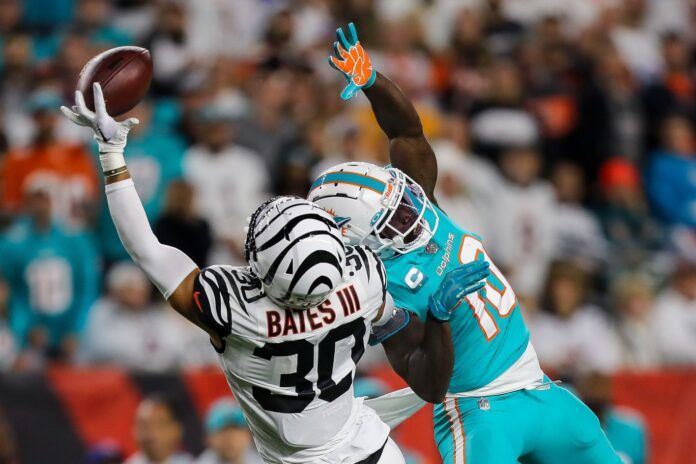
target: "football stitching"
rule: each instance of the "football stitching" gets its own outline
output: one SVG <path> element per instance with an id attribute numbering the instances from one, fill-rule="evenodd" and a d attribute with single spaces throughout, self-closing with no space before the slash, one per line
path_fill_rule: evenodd
<path id="1" fill-rule="evenodd" d="M 130 59 L 126 60 L 125 61 L 122 65 L 114 70 L 109 77 L 105 80 L 103 84 L 101 82 L 100 84 L 104 90 L 106 87 L 111 80 L 123 69 L 131 62 L 134 60 L 137 55 L 133 55 Z"/>

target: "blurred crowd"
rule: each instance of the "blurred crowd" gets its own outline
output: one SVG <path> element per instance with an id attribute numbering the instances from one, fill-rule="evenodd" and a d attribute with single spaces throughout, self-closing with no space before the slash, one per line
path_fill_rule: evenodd
<path id="1" fill-rule="evenodd" d="M 560 377 L 667 366 L 696 365 L 696 6 L 686 0 L 67 0 L 0 0 L 0 371 L 40 370 L 49 362 L 117 364 L 131 369 L 156 372 L 217 362 L 205 336 L 166 309 L 142 273 L 130 263 L 108 215 L 90 132 L 71 125 L 58 111 L 60 104 L 71 104 L 80 68 L 95 54 L 110 47 L 133 44 L 150 49 L 155 65 L 150 97 L 127 115 L 141 120 L 130 136 L 125 158 L 155 232 L 162 242 L 181 248 L 201 266 L 214 263 L 243 264 L 244 220 L 262 200 L 273 194 L 305 195 L 314 177 L 326 167 L 348 160 L 388 163 L 387 144 L 363 95 L 345 103 L 338 96 L 345 81 L 326 64 L 336 27 L 353 20 L 377 70 L 393 79 L 415 103 L 439 162 L 438 204 L 462 226 L 482 236 L 487 249 L 514 286 L 542 364 Z"/>
<path id="2" fill-rule="evenodd" d="M 263 464 L 254 447 L 252 437 L 241 409 L 232 398 L 221 398 L 209 407 L 203 422 L 205 433 L 206 448 L 197 458 L 183 450 L 183 440 L 184 430 L 181 410 L 175 398 L 154 394 L 143 399 L 137 409 L 134 424 L 134 434 L 138 450 L 129 457 L 118 444 L 107 441 L 96 444 L 89 449 L 84 462 L 88 464 L 154 464 L 158 463 L 177 464 Z"/>

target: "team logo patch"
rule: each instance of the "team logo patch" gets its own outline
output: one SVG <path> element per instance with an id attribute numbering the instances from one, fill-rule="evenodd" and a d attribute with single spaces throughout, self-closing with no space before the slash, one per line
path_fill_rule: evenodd
<path id="1" fill-rule="evenodd" d="M 483 397 L 478 400 L 478 406 L 480 410 L 484 410 L 485 411 L 490 410 L 490 404 L 488 399 Z"/>
<path id="2" fill-rule="evenodd" d="M 394 184 L 390 181 L 386 186 L 383 196 L 383 201 L 387 203 L 394 191 Z"/>
<path id="3" fill-rule="evenodd" d="M 438 252 L 440 248 L 438 244 L 432 241 L 427 244 L 425 248 L 425 252 L 428 254 L 434 254 Z"/>
<path id="4" fill-rule="evenodd" d="M 380 210 L 375 214 L 371 220 L 370 225 L 373 226 L 375 225 L 380 218 L 384 212 L 384 210 Z"/>

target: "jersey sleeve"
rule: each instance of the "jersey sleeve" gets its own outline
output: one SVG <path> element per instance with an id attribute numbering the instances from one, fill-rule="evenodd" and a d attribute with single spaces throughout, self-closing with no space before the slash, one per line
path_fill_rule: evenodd
<path id="1" fill-rule="evenodd" d="M 346 261 L 350 267 L 351 276 L 356 273 L 361 286 L 364 290 L 366 298 L 370 305 L 369 313 L 364 316 L 375 323 L 375 318 L 380 316 L 379 312 L 386 300 L 387 296 L 387 286 L 386 273 L 382 262 L 378 256 L 368 248 L 363 246 L 347 247 Z"/>
<path id="2" fill-rule="evenodd" d="M 380 318 L 373 323 L 369 340 L 369 344 L 372 346 L 382 343 L 405 328 L 410 323 L 410 316 L 409 312 L 394 306 L 394 302 L 389 293 L 387 293 L 384 310 Z"/>
<path id="3" fill-rule="evenodd" d="M 201 271 L 194 284 L 193 297 L 201 319 L 207 327 L 212 329 L 223 338 L 231 334 L 233 319 L 233 304 L 238 304 L 236 300 L 236 285 L 231 266 L 216 265 L 205 268 Z"/>
<path id="4" fill-rule="evenodd" d="M 414 266 L 410 266 L 406 268 L 392 267 L 388 264 L 389 271 L 387 275 L 388 281 L 388 290 L 393 298 L 396 307 L 413 313 L 418 317 L 424 321 L 427 313 L 427 299 L 431 292 L 431 285 L 438 283 L 428 276 L 418 268 Z"/>
<path id="5" fill-rule="evenodd" d="M 385 268 L 380 258 L 368 247 L 358 246 L 348 250 L 347 259 L 355 271 L 361 273 L 361 280 L 370 297 L 370 301 L 374 302 L 371 306 L 371 311 L 368 316 L 372 324 L 371 333 L 369 343 L 375 345 L 383 342 L 407 326 L 410 320 L 410 316 L 408 312 L 396 307 L 394 299 L 387 291 L 387 277 Z"/>

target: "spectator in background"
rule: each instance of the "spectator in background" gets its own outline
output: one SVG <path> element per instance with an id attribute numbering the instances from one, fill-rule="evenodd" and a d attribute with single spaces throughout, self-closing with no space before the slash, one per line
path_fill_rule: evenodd
<path id="1" fill-rule="evenodd" d="M 251 92 L 251 102 L 250 113 L 235 123 L 237 143 L 250 149 L 259 154 L 269 170 L 276 172 L 281 151 L 297 137 L 298 129 L 289 116 L 291 97 L 293 90 L 293 75 L 289 70 L 281 68 L 275 72 L 269 73 L 263 73 L 253 80 Z"/>
<path id="2" fill-rule="evenodd" d="M 585 187 L 586 183 L 583 171 L 578 165 L 568 162 L 562 162 L 555 165 L 552 170 L 551 177 L 557 203 L 554 214 L 555 240 L 553 255 L 555 259 L 572 260 L 590 270 L 595 271 L 609 259 L 607 244 L 596 216 L 583 206 L 586 194 Z"/>
<path id="3" fill-rule="evenodd" d="M 129 132 L 128 148 L 125 153 L 131 175 L 134 181 L 148 218 L 154 222 L 161 212 L 167 188 L 170 182 L 183 176 L 182 162 L 185 150 L 184 141 L 176 134 L 153 125 L 153 108 L 151 102 L 142 102 L 123 117 L 136 117 L 141 122 Z M 121 243 L 108 211 L 105 198 L 103 198 L 97 229 L 101 249 L 107 263 L 130 259 Z"/>
<path id="4" fill-rule="evenodd" d="M 213 0 L 202 2 L 189 2 L 187 6 L 188 30 L 192 49 L 196 54 L 208 58 L 214 58 L 221 55 L 244 59 L 253 58 L 258 53 L 259 39 L 264 28 L 269 11 L 274 5 L 254 0 L 238 0 L 234 2 L 229 2 L 225 0 Z M 232 35 L 235 40 L 229 40 Z"/>
<path id="5" fill-rule="evenodd" d="M 22 6 L 19 0 L 0 0 L 0 36 L 4 37 L 22 30 L 21 20 L 22 10 Z"/>
<path id="6" fill-rule="evenodd" d="M 138 451 L 127 460 L 124 464 L 193 464 L 193 458 L 187 453 L 180 451 L 183 433 L 182 425 L 178 410 L 172 400 L 166 397 L 157 395 L 151 395 L 143 400 L 137 408 L 135 423 L 135 435 Z"/>
<path id="7" fill-rule="evenodd" d="M 313 166 L 311 173 L 311 179 L 315 179 L 323 172 L 331 167 L 344 162 L 355 161 L 379 162 L 364 150 L 361 144 L 362 135 L 360 126 L 351 121 L 339 118 L 323 128 L 326 147 L 325 157 Z"/>
<path id="8" fill-rule="evenodd" d="M 22 0 L 23 10 L 23 20 L 27 27 L 38 33 L 54 30 L 69 23 L 73 18 L 75 0 L 54 0 L 47 2 L 44 0 Z"/>
<path id="9" fill-rule="evenodd" d="M 561 157 L 578 156 L 578 151 L 574 140 L 578 117 L 576 84 L 572 74 L 573 60 L 577 58 L 577 52 L 572 48 L 565 17 L 559 13 L 548 13 L 535 24 L 535 33 L 533 38 L 529 38 L 521 44 L 519 62 L 525 78 L 525 85 L 529 94 L 528 105 L 538 119 L 541 138 L 541 147 L 547 161 L 555 161 Z"/>
<path id="10" fill-rule="evenodd" d="M 604 152 L 600 155 L 614 154 L 638 162 L 643 152 L 645 117 L 639 92 L 640 88 L 634 74 L 629 71 L 619 52 L 611 48 L 606 48 L 598 52 L 597 63 L 595 69 L 595 76 L 600 92 L 599 109 L 589 110 L 598 112 L 601 119 L 606 123 L 606 127 L 600 132 L 595 133 L 595 136 L 604 136 L 606 140 L 603 145 Z M 597 165 L 589 167 L 594 171 Z"/>
<path id="11" fill-rule="evenodd" d="M 646 0 L 626 0 L 622 2 L 617 2 L 614 7 L 619 15 L 619 22 L 611 29 L 611 40 L 633 73 L 642 81 L 648 81 L 655 77 L 662 71 L 663 63 L 657 34 L 645 27 L 646 17 Z"/>
<path id="12" fill-rule="evenodd" d="M 80 357 L 85 362 L 98 364 L 105 363 L 113 363 L 133 370 L 149 372 L 161 372 L 172 369 L 178 365 L 180 351 L 186 350 L 186 346 L 180 346 L 179 332 L 171 315 L 159 305 L 150 304 L 151 287 L 144 273 L 136 266 L 129 262 L 122 262 L 112 267 L 106 277 L 107 296 L 97 301 L 91 310 L 82 343 Z"/>
<path id="13" fill-rule="evenodd" d="M 438 160 L 438 176 L 436 190 L 436 196 L 439 205 L 452 219 L 455 223 L 487 239 L 490 225 L 486 222 L 494 216 L 489 209 L 502 185 L 502 179 L 493 165 L 471 152 L 468 125 L 463 116 L 451 115 L 445 123 L 445 136 L 433 141 L 432 146 Z"/>
<path id="14" fill-rule="evenodd" d="M 239 86 L 240 84 L 240 70 L 241 66 L 233 60 L 220 58 L 215 61 L 212 65 L 206 79 L 201 85 L 205 87 L 205 91 L 209 92 L 211 96 L 210 101 L 221 111 L 233 118 L 241 118 L 249 112 L 249 103 L 246 95 Z"/>
<path id="15" fill-rule="evenodd" d="M 594 370 L 605 372 L 613 372 L 620 366 L 621 356 L 619 341 L 610 322 L 598 308 L 587 303 L 590 283 L 590 275 L 576 265 L 567 262 L 557 261 L 550 268 L 542 303 L 543 312 L 530 321 L 529 327 L 532 340 L 542 365 L 558 373 L 561 377 Z"/>
<path id="16" fill-rule="evenodd" d="M 622 347 L 624 366 L 636 369 L 654 368 L 660 366 L 661 359 L 656 332 L 656 328 L 653 323 L 653 290 L 650 282 L 645 275 L 633 274 L 627 274 L 620 277 L 613 283 L 610 296 L 611 307 L 618 320 L 618 332 Z"/>
<path id="17" fill-rule="evenodd" d="M 186 28 L 186 3 L 175 0 L 164 0 L 157 3 L 158 10 L 156 14 L 155 29 L 152 33 L 144 42 L 143 46 L 151 51 L 153 58 L 153 73 L 152 92 L 160 96 L 168 96 L 174 94 L 180 90 L 187 74 L 193 68 L 195 56 L 189 46 L 189 38 Z"/>
<path id="18" fill-rule="evenodd" d="M 676 33 L 667 33 L 662 39 L 662 52 L 665 62 L 665 70 L 657 81 L 647 85 L 643 92 L 643 103 L 647 120 L 646 129 L 648 133 L 647 148 L 650 152 L 659 146 L 660 138 L 660 125 L 670 114 L 676 110 L 683 112 L 693 118 L 696 114 L 696 90 L 692 76 L 693 57 L 688 40 L 684 37 Z"/>
<path id="19" fill-rule="evenodd" d="M 692 124 L 687 118 L 678 116 L 671 116 L 664 121 L 662 127 L 662 148 L 652 155 L 652 161 L 648 174 L 648 191 L 658 213 L 669 225 L 681 225 L 696 229 L 696 141 Z"/>
<path id="20" fill-rule="evenodd" d="M 207 265 L 209 253 L 213 244 L 211 231 L 208 222 L 196 214 L 194 210 L 194 201 L 195 193 L 192 186 L 184 180 L 179 179 L 171 182 L 166 191 L 164 208 L 162 214 L 154 224 L 154 232 L 161 243 L 172 246 L 182 251 L 188 256 L 202 269 Z"/>
<path id="21" fill-rule="evenodd" d="M 114 47 L 123 46 L 132 44 L 132 40 L 128 33 L 125 31 L 113 26 L 110 22 L 113 14 L 111 0 L 76 0 L 76 16 L 74 26 L 77 29 L 87 34 L 91 43 L 99 50 L 108 49 Z"/>
<path id="22" fill-rule="evenodd" d="M 672 365 L 696 365 L 696 264 L 689 262 L 683 262 L 678 264 L 677 268 L 672 276 L 670 285 L 658 295 L 655 302 L 654 317 L 652 323 L 655 329 L 658 344 L 665 364 Z"/>
<path id="23" fill-rule="evenodd" d="M 66 232 L 62 227 L 52 219 L 52 201 L 46 184 L 40 179 L 34 179 L 24 187 L 24 211 L 27 215 L 19 219 L 6 233 L 0 245 L 0 269 L 11 288 L 9 310 L 11 328 L 21 349 L 29 348 L 58 359 L 71 360 L 77 345 L 77 340 L 83 329 L 88 312 L 95 298 L 98 280 L 97 259 L 91 242 L 85 235 Z"/>
<path id="24" fill-rule="evenodd" d="M 424 53 L 419 50 L 418 46 L 422 43 L 422 39 L 419 35 L 420 28 L 416 26 L 416 17 L 404 17 L 385 21 L 380 24 L 379 30 L 381 37 L 382 49 L 375 54 L 374 61 L 375 65 L 384 75 L 393 76 L 395 81 L 409 98 L 416 101 L 431 97 L 433 88 L 433 64 Z"/>
<path id="25" fill-rule="evenodd" d="M 663 233 L 659 225 L 650 214 L 641 186 L 640 173 L 633 163 L 619 158 L 613 158 L 606 161 L 600 168 L 599 177 L 600 199 L 597 212 L 605 235 L 609 241 L 612 258 L 609 263 L 611 272 L 615 272 L 642 265 L 646 262 L 654 251 L 664 246 Z"/>
<path id="26" fill-rule="evenodd" d="M 32 124 L 31 117 L 27 113 L 27 96 L 30 91 L 35 71 L 33 67 L 32 47 L 33 49 L 32 37 L 24 33 L 16 33 L 1 36 L 0 43 L 2 47 L 2 58 L 0 64 L 0 103 L 5 114 L 11 113 L 14 117 L 2 119 L 2 130 L 9 146 L 25 146 L 30 142 L 32 134 Z"/>
<path id="27" fill-rule="evenodd" d="M 480 13 L 473 8 L 464 8 L 453 13 L 454 18 L 448 40 L 450 45 L 448 49 L 452 68 L 446 82 L 446 106 L 449 110 L 466 112 L 476 100 L 482 96 L 487 84 L 485 73 L 487 71 L 486 67 L 492 59 L 491 52 L 486 45 L 483 33 L 483 26 Z M 430 26 L 429 35 L 436 41 L 448 28 Z M 440 4 L 436 8 L 446 9 L 445 5 Z M 437 22 L 437 18 L 429 20 Z"/>
<path id="28" fill-rule="evenodd" d="M 0 372 L 10 371 L 14 366 L 17 356 L 18 347 L 15 341 L 14 336 L 7 323 L 9 294 L 9 288 L 6 281 L 0 279 Z"/>
<path id="29" fill-rule="evenodd" d="M 255 152 L 235 144 L 235 133 L 232 129 L 228 117 L 213 107 L 206 107 L 200 114 L 199 142 L 187 150 L 184 160 L 185 176 L 196 191 L 196 209 L 211 225 L 214 237 L 223 246 L 214 252 L 229 256 L 226 260 L 219 258 L 215 260 L 223 261 L 241 262 L 243 258 L 242 250 L 245 236 L 243 228 L 246 223 L 246 219 L 266 197 L 270 182 L 264 163 Z"/>
<path id="30" fill-rule="evenodd" d="M 483 155 L 489 156 L 495 159 L 500 152 L 512 146 L 531 146 L 539 142 L 539 130 L 537 122 L 525 107 L 525 98 L 524 89 L 519 70 L 516 64 L 510 61 L 497 61 L 489 69 L 488 84 L 485 95 L 473 104 L 469 113 L 475 151 Z"/>
<path id="31" fill-rule="evenodd" d="M 516 147 L 506 149 L 501 155 L 500 163 L 502 172 L 505 179 L 494 198 L 494 202 L 488 210 L 489 240 L 491 253 L 502 268 L 518 294 L 536 296 L 542 288 L 555 242 L 554 214 L 556 207 L 553 191 L 550 184 L 541 178 L 542 159 L 539 152 L 534 147 Z"/>
<path id="32" fill-rule="evenodd" d="M 599 372 L 591 372 L 582 377 L 576 384 L 578 395 L 599 419 L 609 441 L 625 463 L 630 464 L 645 464 L 648 460 L 648 434 L 642 418 L 638 412 L 626 408 L 612 406 L 613 394 L 613 389 L 611 377 Z"/>
<path id="33" fill-rule="evenodd" d="M 61 100 L 57 94 L 49 90 L 41 90 L 33 94 L 28 103 L 36 127 L 32 142 L 27 148 L 12 148 L 7 152 L 3 176 L 3 199 L 6 207 L 13 213 L 19 212 L 22 202 L 22 195 L 27 184 L 40 185 L 51 197 L 51 209 L 54 216 L 63 226 L 76 229 L 83 228 L 89 224 L 96 199 L 97 187 L 97 178 L 93 158 L 83 147 L 65 143 L 55 138 L 55 131 Z"/>
<path id="34" fill-rule="evenodd" d="M 205 421 L 208 449 L 196 460 L 196 464 L 261 464 L 262 460 L 254 450 L 252 437 L 241 409 L 232 398 L 223 398 L 212 404 L 208 410 Z"/>
<path id="35" fill-rule="evenodd" d="M 73 95 L 79 75 L 84 66 L 95 54 L 95 49 L 91 44 L 88 35 L 80 30 L 72 29 L 64 32 L 59 43 L 57 43 L 55 51 L 50 50 L 43 53 L 52 53 L 51 59 L 46 63 L 46 67 L 43 71 L 48 75 L 58 80 L 61 84 L 62 94 L 69 98 Z M 81 136 L 85 137 L 84 132 Z M 87 136 L 91 140 L 91 137 Z"/>
<path id="36" fill-rule="evenodd" d="M 133 37 L 133 43 L 141 44 L 144 40 L 151 32 L 157 19 L 156 15 L 158 5 L 148 0 L 119 0 L 111 21 L 117 28 L 127 31 Z"/>
<path id="37" fill-rule="evenodd" d="M 279 170 L 283 173 L 277 180 L 275 191 L 282 195 L 294 195 L 304 197 L 309 189 L 311 182 L 311 168 L 321 160 L 327 157 L 324 128 L 323 124 L 318 121 L 312 121 L 305 125 L 300 142 L 285 155 L 281 158 Z"/>
<path id="38" fill-rule="evenodd" d="M 9 422 L 0 411 L 0 464 L 19 464 L 19 459 L 16 447 L 14 435 L 10 426 Z"/>
<path id="39" fill-rule="evenodd" d="M 524 32 L 523 26 L 510 17 L 505 10 L 505 0 L 487 0 L 484 8 L 482 8 L 483 21 L 485 25 L 485 36 L 491 47 L 494 52 L 499 55 L 511 55 L 518 44 Z"/>

